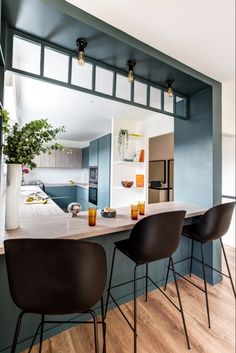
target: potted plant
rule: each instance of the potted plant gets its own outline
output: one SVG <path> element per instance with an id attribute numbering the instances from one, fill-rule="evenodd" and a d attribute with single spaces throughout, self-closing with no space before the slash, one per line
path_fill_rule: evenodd
<path id="1" fill-rule="evenodd" d="M 128 144 L 129 134 L 127 129 L 121 129 L 119 130 L 118 141 L 118 150 L 120 157 L 121 155 L 123 159 L 124 157 L 125 149 L 129 148 L 128 147 Z"/>
<path id="2" fill-rule="evenodd" d="M 15 229 L 19 227 L 19 211 L 20 193 L 22 170 L 22 166 L 26 166 L 31 169 L 36 168 L 36 163 L 34 162 L 34 158 L 42 153 L 50 153 L 54 150 L 59 150 L 63 149 L 63 146 L 57 143 L 49 145 L 47 144 L 55 140 L 58 134 L 65 131 L 64 127 L 55 128 L 45 119 L 31 121 L 23 126 L 21 126 L 17 123 L 11 124 L 10 122 L 9 113 L 5 110 L 0 110 L 0 117 L 2 121 L 3 140 L 2 147 L 2 151 L 7 167 L 7 181 L 6 204 L 6 229 Z"/>

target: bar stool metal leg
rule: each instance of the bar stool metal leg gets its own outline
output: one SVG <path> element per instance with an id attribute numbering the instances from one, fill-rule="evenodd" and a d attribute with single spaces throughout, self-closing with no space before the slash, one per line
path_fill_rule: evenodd
<path id="1" fill-rule="evenodd" d="M 146 272 L 145 283 L 146 281 L 145 286 L 145 300 L 147 303 L 148 297 L 148 262 L 146 265 Z"/>
<path id="2" fill-rule="evenodd" d="M 185 335 L 187 343 L 188 349 L 191 349 L 190 346 L 188 334 L 185 320 L 183 308 L 180 295 L 179 289 L 176 277 L 175 269 L 174 264 L 172 257 L 171 256 L 170 261 L 173 272 L 175 284 L 178 298 L 180 309 L 181 314 L 184 328 Z"/>
<path id="3" fill-rule="evenodd" d="M 12 346 L 11 351 L 11 353 L 15 353 L 17 344 L 17 342 L 20 330 L 22 319 L 22 318 L 24 314 L 23 310 L 19 315 L 18 318 L 16 327 L 14 337 Z"/>
<path id="4" fill-rule="evenodd" d="M 33 347 L 35 340 L 38 334 L 39 330 L 41 327 L 41 321 L 37 328 L 36 332 L 33 339 L 31 343 L 31 345 L 29 349 L 28 353 L 31 353 L 31 351 Z"/>
<path id="5" fill-rule="evenodd" d="M 202 265 L 203 274 L 204 284 L 204 288 L 206 303 L 207 314 L 208 320 L 208 327 L 211 328 L 210 317 L 209 306 L 208 295 L 207 286 L 206 277 L 205 268 L 204 251 L 204 247 L 203 249 L 204 244 L 202 242 L 201 244 L 201 249 Z"/>
<path id="6" fill-rule="evenodd" d="M 44 315 L 42 315 L 41 320 L 40 334 L 40 338 L 39 353 L 43 352 L 42 351 L 43 338 L 44 322 Z"/>
<path id="7" fill-rule="evenodd" d="M 221 246 L 222 248 L 225 261 L 226 265 L 230 280 L 234 296 L 236 297 L 236 293 L 233 282 L 232 277 L 229 266 L 226 254 L 222 240 L 221 238 L 220 240 Z"/>
<path id="8" fill-rule="evenodd" d="M 135 265 L 134 270 L 134 353 L 137 353 L 137 292 L 136 294 L 137 286 L 136 284 L 137 280 L 137 269 L 139 265 Z"/>
<path id="9" fill-rule="evenodd" d="M 105 318 L 106 316 L 108 307 L 108 303 L 110 294 L 110 290 L 112 281 L 113 271 L 115 259 L 116 252 L 117 248 L 115 247 L 113 251 L 112 261 L 111 268 L 110 276 L 107 292 L 107 296 L 105 310 Z"/>
<path id="10" fill-rule="evenodd" d="M 167 270 L 166 280 L 165 278 L 164 292 L 166 289 L 168 280 L 170 267 L 171 259 L 170 257 Z"/>
<path id="11" fill-rule="evenodd" d="M 101 299 L 101 311 L 102 321 L 102 325 L 103 341 L 103 353 L 106 353 L 106 324 L 104 318 L 104 309 L 103 296 Z"/>
<path id="12" fill-rule="evenodd" d="M 193 256 L 194 244 L 194 240 L 192 239 L 191 249 L 191 253 L 190 266 L 190 272 L 189 276 L 191 277 L 192 273 L 192 268 L 193 260 Z"/>
<path id="13" fill-rule="evenodd" d="M 94 339 L 95 349 L 95 353 L 99 353 L 98 337 L 98 328 L 97 317 L 94 311 L 90 310 L 89 313 L 92 315 L 94 323 Z"/>

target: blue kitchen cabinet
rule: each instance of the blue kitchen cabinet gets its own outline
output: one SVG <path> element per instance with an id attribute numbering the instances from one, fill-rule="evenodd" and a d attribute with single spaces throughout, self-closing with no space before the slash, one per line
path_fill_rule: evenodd
<path id="1" fill-rule="evenodd" d="M 78 185 L 77 188 L 77 199 L 79 203 L 79 199 L 82 199 L 88 201 L 88 188 L 83 187 Z"/>
<path id="2" fill-rule="evenodd" d="M 110 203 L 110 197 L 109 193 L 99 192 L 98 193 L 98 209 L 104 209 L 105 207 L 109 207 Z"/>
<path id="3" fill-rule="evenodd" d="M 98 139 L 91 141 L 89 145 L 89 166 L 98 166 Z"/>
<path id="4" fill-rule="evenodd" d="M 104 194 L 110 194 L 110 174 L 111 152 L 111 134 L 109 134 L 99 138 L 99 142 L 98 144 L 99 148 L 98 159 L 98 192 Z M 109 206 L 109 198 L 108 200 L 105 206 Z"/>
<path id="5" fill-rule="evenodd" d="M 85 188 L 78 185 L 77 188 L 77 202 L 80 203 L 82 210 L 82 211 L 86 211 L 87 210 L 89 206 L 88 199 L 88 188 Z"/>
<path id="6" fill-rule="evenodd" d="M 84 200 L 78 200 L 79 204 L 80 202 L 81 207 L 81 211 L 87 211 L 88 209 L 88 202 Z"/>
<path id="7" fill-rule="evenodd" d="M 82 168 L 88 168 L 89 166 L 89 146 L 82 149 Z"/>
<path id="8" fill-rule="evenodd" d="M 66 211 L 68 206 L 71 202 L 76 202 L 77 200 L 77 189 L 76 185 L 68 186 L 49 186 L 45 185 L 45 193 L 49 196 L 50 196 L 53 201 L 61 208 Z"/>

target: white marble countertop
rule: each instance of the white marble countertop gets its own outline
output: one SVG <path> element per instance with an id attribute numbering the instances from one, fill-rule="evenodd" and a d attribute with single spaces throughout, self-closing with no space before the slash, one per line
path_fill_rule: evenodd
<path id="1" fill-rule="evenodd" d="M 47 238 L 54 239 L 58 238 L 75 239 L 82 239 L 99 236 L 106 234 L 129 230 L 131 230 L 134 225 L 137 221 L 130 220 L 130 207 L 116 208 L 117 214 L 116 218 L 103 218 L 98 210 L 97 223 L 95 227 L 90 227 L 88 224 L 87 212 L 81 212 L 77 218 L 71 218 L 70 215 L 65 213 L 56 205 L 55 206 L 59 208 L 58 213 L 55 210 L 54 206 L 46 207 L 50 205 L 23 205 L 21 213 L 21 225 L 19 229 L 10 231 L 1 230 L 0 239 L 0 254 L 4 254 L 4 250 L 3 243 L 4 239 L 23 238 Z M 149 215 L 170 211 L 181 210 L 186 210 L 186 218 L 189 218 L 202 215 L 206 210 L 201 207 L 178 202 L 174 201 L 172 202 L 168 202 L 146 205 L 146 215 L 138 218 L 140 219 Z M 29 217 L 28 211 L 30 207 L 36 208 Z"/>

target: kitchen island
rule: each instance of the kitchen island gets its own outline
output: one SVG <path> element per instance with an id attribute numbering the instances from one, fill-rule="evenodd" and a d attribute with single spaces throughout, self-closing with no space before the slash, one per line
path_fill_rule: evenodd
<path id="1" fill-rule="evenodd" d="M 66 213 L 50 199 L 47 204 L 24 204 L 24 196 L 26 192 L 39 192 L 42 197 L 48 196 L 38 187 L 28 187 L 26 186 L 22 188 L 21 213 L 21 225 L 19 229 L 8 231 L 1 229 L 0 238 L 0 254 L 4 254 L 3 240 L 7 239 L 20 238 L 47 238 L 51 239 L 55 238 L 80 239 L 95 237 L 103 235 L 126 231 L 130 231 L 137 221 L 131 220 L 129 207 L 123 207 L 116 209 L 117 213 L 116 218 L 105 218 L 101 216 L 99 210 L 97 214 L 97 223 L 95 227 L 88 226 L 88 222 L 87 211 L 80 212 L 79 217 L 72 218 L 70 214 Z M 139 220 L 144 217 L 159 213 L 180 210 L 186 210 L 186 219 L 190 219 L 202 215 L 205 210 L 201 207 L 172 201 L 174 202 L 169 202 L 146 205 L 145 216 L 139 216 Z"/>
<path id="2" fill-rule="evenodd" d="M 109 273 L 111 257 L 113 249 L 113 242 L 128 238 L 131 230 L 136 222 L 131 220 L 129 207 L 117 208 L 117 217 L 112 219 L 103 218 L 98 210 L 97 223 L 96 227 L 88 227 L 87 212 L 81 212 L 78 218 L 71 218 L 69 214 L 64 212 L 50 199 L 47 205 L 25 205 L 22 201 L 21 206 L 21 226 L 18 230 L 6 231 L 2 230 L 1 235 L 1 242 L 0 249 L 1 253 L 0 260 L 0 327 L 2 328 L 0 334 L 0 352 L 9 353 L 15 326 L 16 320 L 19 310 L 12 301 L 9 290 L 7 276 L 3 243 L 4 239 L 23 238 L 47 238 L 54 239 L 58 238 L 73 239 L 87 239 L 99 243 L 105 248 L 108 260 L 108 271 Z M 203 208 L 176 202 L 166 202 L 157 204 L 147 205 L 145 217 L 153 214 L 177 210 L 186 210 L 186 222 L 192 222 L 204 212 Z M 18 348 L 18 352 L 30 346 L 30 341 L 40 320 L 39 316 L 30 314 L 25 316 L 19 341 Z M 114 273 L 114 283 L 131 279 L 133 266 L 131 262 L 121 254 L 117 254 L 117 269 Z M 150 265 L 150 276 L 160 285 L 162 285 L 166 273 L 167 259 L 166 259 Z M 132 283 L 126 286 L 118 288 L 114 294 L 120 304 L 127 302 L 132 299 Z M 176 260 L 190 254 L 190 243 L 188 239 L 183 238 L 178 249 L 174 255 Z M 64 325 L 57 326 L 46 327 L 45 339 L 69 327 Z M 187 261 L 179 265 L 178 271 L 183 275 L 187 274 L 189 270 L 189 264 Z M 140 280 L 138 286 L 138 295 L 143 295 L 144 287 L 144 280 Z M 140 268 L 139 274 L 144 275 L 144 269 Z M 75 318 L 76 314 L 68 317 L 68 319 Z M 155 288 L 150 284 L 149 291 Z M 112 309 L 112 304 L 108 307 Z"/>

